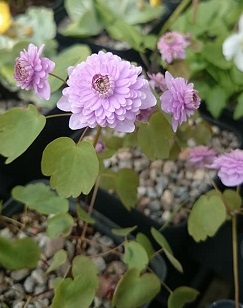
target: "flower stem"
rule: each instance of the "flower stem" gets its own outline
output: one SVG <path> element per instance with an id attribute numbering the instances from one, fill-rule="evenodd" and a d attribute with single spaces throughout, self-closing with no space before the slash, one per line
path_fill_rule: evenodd
<path id="1" fill-rule="evenodd" d="M 232 218 L 232 239 L 233 257 L 233 265 L 234 281 L 235 299 L 235 307 L 238 308 L 239 308 L 239 286 L 238 267 L 238 248 L 237 229 L 237 217 L 235 213 Z"/>
<path id="2" fill-rule="evenodd" d="M 69 116 L 73 114 L 71 113 L 65 113 L 63 114 L 55 114 L 46 116 L 46 119 L 54 118 L 58 117 Z"/>
<path id="3" fill-rule="evenodd" d="M 53 77 L 58 79 L 64 83 L 62 84 L 67 84 L 66 80 L 65 80 L 58 76 L 52 73 L 49 73 L 49 75 L 53 76 Z"/>
<path id="4" fill-rule="evenodd" d="M 87 132 L 89 128 L 90 127 L 86 127 L 82 133 L 79 139 L 78 143 L 82 141 Z"/>
<path id="5" fill-rule="evenodd" d="M 182 12 L 189 4 L 192 1 L 190 0 L 182 0 L 180 3 L 173 12 L 164 24 L 159 33 L 159 36 L 163 35 L 170 27 L 175 21 L 177 18 Z"/>
<path id="6" fill-rule="evenodd" d="M 94 138 L 93 145 L 95 147 L 99 139 L 101 132 L 102 129 L 99 125 L 96 133 L 96 134 Z"/>
<path id="7" fill-rule="evenodd" d="M 91 214 L 93 209 L 94 205 L 98 190 L 99 186 L 100 178 L 98 175 L 98 177 L 95 184 L 94 189 L 91 200 L 88 211 L 88 214 Z M 82 243 L 85 239 L 86 232 L 87 230 L 88 224 L 89 223 L 85 222 L 83 228 L 81 236 L 79 243 L 78 243 L 81 248 L 82 248 Z"/>

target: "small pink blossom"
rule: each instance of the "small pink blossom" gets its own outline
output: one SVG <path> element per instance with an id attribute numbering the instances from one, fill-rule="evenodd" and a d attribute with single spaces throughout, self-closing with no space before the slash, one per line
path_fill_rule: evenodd
<path id="1" fill-rule="evenodd" d="M 161 102 L 161 107 L 163 111 L 167 113 L 172 115 L 172 128 L 175 133 L 178 127 L 178 126 L 187 120 L 187 118 L 193 115 L 194 111 L 199 108 L 200 104 L 200 99 L 198 95 L 198 91 L 194 90 L 194 83 L 188 83 L 184 78 L 180 77 L 175 78 L 167 71 L 165 75 L 166 84 L 169 89 L 163 93 L 160 98 Z"/>
<path id="2" fill-rule="evenodd" d="M 212 149 L 211 149 L 206 146 L 196 146 L 198 147 L 191 148 L 189 151 L 188 156 L 188 160 L 191 165 L 196 168 L 202 168 L 202 169 L 208 166 L 209 165 L 211 165 L 216 157 L 216 152 Z"/>
<path id="3" fill-rule="evenodd" d="M 68 73 L 69 77 L 67 82 L 68 86 L 62 91 L 63 95 L 57 104 L 58 108 L 64 111 L 72 111 L 69 124 L 71 129 L 79 129 L 87 126 L 93 128 L 98 125 L 102 127 L 109 127 L 121 132 L 133 132 L 135 129 L 135 124 L 136 117 L 140 112 L 140 110 L 146 109 L 156 105 L 156 99 L 151 90 L 148 81 L 141 75 L 142 71 L 142 67 L 137 67 L 115 55 L 101 51 L 97 54 L 93 54 L 87 58 L 87 60 L 74 67 L 68 67 Z"/>
<path id="4" fill-rule="evenodd" d="M 181 34 L 175 31 L 170 31 L 172 32 L 168 32 L 161 37 L 158 42 L 157 45 L 162 57 L 162 60 L 168 63 L 172 63 L 174 59 L 185 59 L 186 55 L 185 52 L 185 48 L 189 46 L 190 45 L 190 41 L 188 40 L 188 36 L 184 35 Z"/>
<path id="5" fill-rule="evenodd" d="M 99 153 L 103 153 L 104 152 L 106 147 L 105 146 L 104 142 L 103 142 L 99 140 L 96 144 L 95 147 L 96 152 Z"/>
<path id="6" fill-rule="evenodd" d="M 161 73 L 159 72 L 155 74 L 153 73 L 147 73 L 147 74 L 150 79 L 149 84 L 150 82 L 150 84 L 153 89 L 157 89 L 156 88 L 163 92 L 166 90 L 167 90 L 167 88 L 164 75 Z"/>
<path id="7" fill-rule="evenodd" d="M 33 89 L 38 96 L 42 99 L 49 100 L 50 96 L 50 86 L 47 79 L 49 73 L 53 71 L 56 64 L 47 58 L 42 58 L 40 57 L 44 47 L 43 44 L 39 49 L 33 44 L 29 44 L 27 52 L 25 49 L 20 52 L 20 56 L 16 59 L 16 63 L 14 69 L 14 74 L 13 76 L 17 82 L 17 86 L 18 86 L 22 89 L 29 90 Z"/>
<path id="8" fill-rule="evenodd" d="M 231 152 L 223 154 L 216 158 L 212 164 L 210 166 L 211 169 L 215 169 L 218 170 L 218 175 L 223 184 L 230 187 L 239 185 L 243 183 L 243 150 L 237 149 L 236 150 L 232 150 Z"/>

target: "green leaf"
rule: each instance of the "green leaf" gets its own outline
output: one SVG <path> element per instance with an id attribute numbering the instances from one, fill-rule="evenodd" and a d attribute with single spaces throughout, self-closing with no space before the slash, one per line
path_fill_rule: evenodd
<path id="1" fill-rule="evenodd" d="M 123 228 L 119 229 L 113 229 L 111 230 L 113 234 L 126 237 L 127 236 L 134 231 L 137 227 L 137 225 L 136 225 L 132 227 Z"/>
<path id="2" fill-rule="evenodd" d="M 64 279 L 60 284 L 60 280 L 56 282 L 57 287 L 55 289 L 55 293 L 52 304 L 52 308 L 74 308 L 76 307 L 89 308 L 95 296 L 96 290 L 90 281 L 89 276 L 78 276 L 73 279 L 69 278 Z"/>
<path id="3" fill-rule="evenodd" d="M 185 286 L 181 286 L 183 287 L 179 287 L 176 289 L 171 293 L 170 294 L 168 300 L 168 308 L 183 308 L 185 305 L 186 304 L 194 301 L 199 294 L 200 293 L 196 290 L 192 288 Z"/>
<path id="4" fill-rule="evenodd" d="M 227 96 L 224 89 L 220 86 L 216 86 L 216 87 L 211 88 L 209 93 L 207 93 L 206 104 L 207 104 L 207 108 L 214 117 L 217 118 L 219 117 L 224 108 L 227 104 Z"/>
<path id="5" fill-rule="evenodd" d="M 67 25 L 66 27 L 61 29 L 60 31 L 63 35 L 79 37 L 88 37 L 99 34 L 103 30 L 103 26 L 98 17 L 93 0 L 65 0 L 65 7 L 72 21 L 71 24 Z"/>
<path id="6" fill-rule="evenodd" d="M 151 233 L 154 238 L 159 245 L 164 249 L 165 249 L 172 254 L 173 254 L 172 250 L 168 242 L 164 236 L 157 230 L 153 227 L 151 229 Z"/>
<path id="7" fill-rule="evenodd" d="M 136 241 L 142 245 L 146 251 L 149 258 L 154 255 L 155 252 L 151 242 L 148 237 L 144 234 L 140 232 L 138 233 L 137 233 L 136 237 Z"/>
<path id="8" fill-rule="evenodd" d="M 242 204 L 242 200 L 241 197 L 238 192 L 232 189 L 225 189 L 223 193 L 223 199 L 228 209 L 233 210 L 231 211 L 236 211 L 240 209 Z"/>
<path id="9" fill-rule="evenodd" d="M 67 213 L 60 213 L 62 214 L 57 214 L 54 216 L 53 216 L 47 220 L 47 235 L 52 238 L 58 237 L 62 235 L 67 236 L 71 233 L 72 227 L 74 223 L 73 217 Z"/>
<path id="10" fill-rule="evenodd" d="M 225 60 L 225 57 L 223 56 L 222 49 L 222 42 L 220 41 L 216 41 L 218 42 L 209 42 L 206 44 L 205 45 L 202 51 L 202 54 L 207 61 L 208 61 L 218 68 L 223 69 L 227 69 L 231 67 L 231 63 L 230 62 Z"/>
<path id="11" fill-rule="evenodd" d="M 135 241 L 129 241 L 124 243 L 125 252 L 123 256 L 123 260 L 125 264 L 126 263 L 129 269 L 133 268 L 137 268 L 140 272 L 145 269 L 148 264 L 149 261 L 147 253 L 143 246 L 139 243 Z"/>
<path id="12" fill-rule="evenodd" d="M 93 287 L 95 289 L 97 289 L 99 285 L 98 273 L 98 269 L 97 267 L 90 257 L 79 255 L 74 258 L 72 264 L 72 274 L 75 278 L 80 276 L 82 277 L 86 277 L 89 281 L 89 285 Z"/>
<path id="13" fill-rule="evenodd" d="M 77 211 L 79 218 L 80 218 L 84 221 L 90 224 L 94 224 L 95 223 L 95 219 L 94 219 L 79 205 L 77 205 Z"/>
<path id="14" fill-rule="evenodd" d="M 110 190 L 114 191 L 115 189 L 115 184 L 116 172 L 115 172 L 111 169 L 103 169 L 103 171 L 101 166 L 100 170 L 101 169 L 99 186 L 105 190 Z"/>
<path id="15" fill-rule="evenodd" d="M 38 46 L 55 38 L 56 34 L 56 25 L 54 19 L 53 10 L 43 7 L 31 7 L 27 9 L 25 14 L 18 15 L 15 21 L 17 26 L 16 29 L 18 38 L 23 40 L 27 40 Z M 31 31 L 31 35 L 28 34 L 28 30 Z"/>
<path id="16" fill-rule="evenodd" d="M 106 6 L 104 1 L 96 0 L 96 8 L 103 25 L 106 30 L 111 37 L 117 40 L 127 42 L 130 46 L 136 50 L 141 52 L 145 50 L 143 44 L 144 40 L 144 36 L 134 26 L 130 25 L 120 18 L 119 18 Z"/>
<path id="17" fill-rule="evenodd" d="M 133 268 L 126 272 L 119 282 L 115 290 L 112 300 L 112 307 L 121 308 L 132 308 L 139 307 L 143 305 L 151 300 L 159 293 L 160 289 L 160 280 L 155 274 L 151 273 L 147 273 L 140 275 L 139 269 Z"/>
<path id="18" fill-rule="evenodd" d="M 6 238 L 0 237 L 0 264 L 5 267 L 9 269 L 14 269 L 31 268 L 31 269 L 35 267 L 40 257 L 41 252 L 36 241 L 30 238 L 24 238 L 15 240 L 11 240 Z"/>
<path id="19" fill-rule="evenodd" d="M 48 268 L 46 272 L 46 273 L 50 273 L 50 272 L 55 270 L 59 267 L 61 266 L 66 262 L 67 258 L 67 252 L 65 250 L 61 249 L 55 253 L 51 262 L 51 263 Z"/>
<path id="20" fill-rule="evenodd" d="M 205 240 L 208 236 L 213 237 L 218 230 L 225 221 L 226 219 L 226 211 L 225 206 L 220 196 L 216 195 L 202 195 L 196 202 L 193 206 L 189 216 L 188 223 L 188 231 L 195 241 L 199 242 Z"/>
<path id="21" fill-rule="evenodd" d="M 162 247 L 163 251 L 170 262 L 178 271 L 182 273 L 183 271 L 182 265 L 180 263 L 174 256 L 171 248 L 169 244 L 163 235 L 157 230 L 153 227 L 151 229 L 151 233 L 158 244 Z"/>
<path id="22" fill-rule="evenodd" d="M 174 255 L 169 252 L 165 249 L 163 249 L 164 252 L 166 256 L 170 262 L 174 267 L 175 269 L 181 273 L 183 273 L 183 268 L 179 261 L 174 257 Z"/>
<path id="23" fill-rule="evenodd" d="M 49 186 L 42 183 L 36 183 L 34 184 L 30 184 L 26 186 L 17 186 L 13 188 L 12 192 L 12 196 L 17 200 L 23 203 L 28 207 L 41 213 L 46 214 L 51 214 L 64 213 L 68 211 L 69 205 L 67 200 L 60 197 L 53 191 L 51 191 Z"/>
<path id="24" fill-rule="evenodd" d="M 51 187 L 56 190 L 60 196 L 67 198 L 71 196 L 78 197 L 81 193 L 88 194 L 92 188 L 98 175 L 99 169 L 99 162 L 94 148 L 90 142 L 84 141 L 81 142 L 76 145 L 72 139 L 65 137 L 61 137 L 51 142 L 44 150 L 42 158 L 41 166 L 43 174 L 47 176 L 51 176 L 50 183 Z"/>
<path id="25" fill-rule="evenodd" d="M 137 189 L 139 182 L 138 174 L 134 171 L 134 170 L 125 168 L 120 170 L 119 170 L 115 178 L 115 188 L 118 195 L 122 202 L 128 210 L 134 207 L 137 201 Z"/>
<path id="26" fill-rule="evenodd" d="M 99 285 L 98 273 L 98 269 L 90 257 L 84 256 L 79 255 L 74 258 L 72 264 L 72 274 L 74 279 L 67 278 L 61 281 L 61 283 L 58 279 L 55 283 L 55 294 L 53 302 L 52 307 L 57 308 L 62 307 L 66 308 L 75 307 L 89 307 L 94 298 L 97 289 Z"/>
<path id="27" fill-rule="evenodd" d="M 155 7 L 153 7 L 147 2 L 143 2 L 141 8 L 139 7 L 139 3 L 135 0 L 121 0 L 120 3 L 120 8 L 121 9 L 117 10 L 117 3 L 113 0 L 101 0 L 102 2 L 106 4 L 115 16 L 120 18 L 132 25 L 143 23 L 146 23 L 150 21 L 153 21 L 161 16 L 164 9 L 163 5 Z"/>
<path id="28" fill-rule="evenodd" d="M 119 137 L 115 136 L 110 136 L 108 137 L 104 137 L 103 140 L 105 144 L 106 148 L 113 149 L 113 150 L 117 150 L 121 148 L 122 147 L 123 139 Z"/>
<path id="29" fill-rule="evenodd" d="M 27 150 L 27 149 L 33 142 L 37 137 L 45 126 L 46 120 L 44 116 L 39 114 L 35 106 L 29 105 L 27 109 L 17 107 L 9 110 L 0 116 L 0 152 L 3 156 L 7 157 L 6 164 L 10 163 L 18 157 Z"/>
<path id="30" fill-rule="evenodd" d="M 171 126 L 163 116 L 161 112 L 158 112 L 153 114 L 150 118 L 148 123 L 144 123 L 139 127 L 138 134 L 138 142 L 140 146 L 149 159 L 153 160 L 158 159 L 163 159 L 168 158 L 173 141 L 173 132 Z"/>
<path id="31" fill-rule="evenodd" d="M 55 68 L 53 72 L 52 73 L 61 78 L 65 81 L 68 75 L 67 70 L 68 67 L 76 65 L 78 63 L 80 63 L 85 60 L 89 56 L 91 52 L 88 46 L 79 44 L 77 44 L 67 48 L 66 48 L 55 57 L 52 59 L 55 63 Z M 51 91 L 53 92 L 59 89 L 63 84 L 63 82 L 55 77 L 50 75 L 49 78 L 49 82 L 51 87 Z"/>

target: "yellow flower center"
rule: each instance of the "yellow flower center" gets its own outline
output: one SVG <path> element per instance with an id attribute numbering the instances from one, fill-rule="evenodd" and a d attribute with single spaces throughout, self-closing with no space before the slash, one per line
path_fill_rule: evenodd
<path id="1" fill-rule="evenodd" d="M 2 34 L 6 32 L 9 28 L 11 24 L 11 15 L 9 6 L 7 2 L 1 1 L 0 2 L 0 34 Z"/>

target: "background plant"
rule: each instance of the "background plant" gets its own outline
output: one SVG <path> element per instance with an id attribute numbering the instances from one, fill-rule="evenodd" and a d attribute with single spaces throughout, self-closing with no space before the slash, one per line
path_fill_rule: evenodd
<path id="1" fill-rule="evenodd" d="M 229 107 L 234 110 L 234 118 L 238 119 L 243 116 L 242 107 L 242 92 L 243 86 L 242 79 L 243 73 L 238 70 L 232 61 L 227 61 L 224 57 L 222 51 L 222 45 L 225 39 L 236 30 L 239 18 L 243 10 L 243 4 L 239 1 L 228 1 L 208 0 L 206 1 L 199 1 L 197 5 L 188 7 L 171 25 L 169 29 L 177 31 L 191 36 L 191 46 L 186 49 L 187 55 L 185 60 L 176 62 L 166 68 L 176 75 L 184 76 L 193 82 L 200 93 L 201 98 L 205 101 L 207 108 L 214 117 L 219 117 L 225 107 Z"/>

